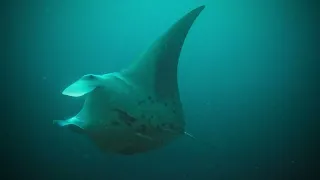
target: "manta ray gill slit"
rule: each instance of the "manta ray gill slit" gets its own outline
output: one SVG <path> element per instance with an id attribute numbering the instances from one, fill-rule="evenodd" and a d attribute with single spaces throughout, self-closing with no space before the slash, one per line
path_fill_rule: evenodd
<path id="1" fill-rule="evenodd" d="M 128 127 L 133 128 L 135 127 L 135 131 L 138 133 L 145 134 L 147 132 L 148 126 L 145 124 L 141 124 L 141 121 L 139 126 L 133 126 L 137 124 L 138 121 L 139 120 L 129 115 L 125 112 L 121 110 L 117 109 L 114 110 L 117 112 L 118 112 L 118 116 L 120 120 L 128 126 Z M 120 123 L 116 121 L 112 122 L 113 125 L 120 125 Z M 145 115 L 143 114 L 140 116 L 143 118 L 145 118 Z M 153 116 L 150 117 L 153 118 Z"/>
<path id="2" fill-rule="evenodd" d="M 118 109 L 114 109 L 118 114 L 119 119 L 123 122 L 128 126 L 132 127 L 132 126 L 136 121 L 137 123 L 137 119 L 129 115 L 124 111 Z"/>

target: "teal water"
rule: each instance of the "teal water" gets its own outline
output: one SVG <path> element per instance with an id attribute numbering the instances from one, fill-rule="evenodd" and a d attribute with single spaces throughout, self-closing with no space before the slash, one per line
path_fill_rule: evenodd
<path id="1" fill-rule="evenodd" d="M 4 161 L 9 175 L 16 178 L 45 179 L 68 179 L 102 180 L 141 179 L 226 180 L 315 179 L 316 161 L 315 140 L 318 129 L 319 110 L 318 82 L 319 58 L 318 45 L 319 20 L 318 3 L 294 0 L 292 1 L 214 0 L 152 0 L 86 1 L 64 0 L 49 0 L 41 1 L 32 0 L 28 1 L 8 1 L 4 8 L 5 50 L 6 66 L 5 71 L 8 117 L 3 117 L 6 141 L 4 145 L 8 160 Z M 74 80 L 85 74 L 92 73 L 96 74 L 117 71 L 125 67 L 142 53 L 151 43 L 177 20 L 190 10 L 204 4 L 206 8 L 195 22 L 185 42 L 180 59 L 178 76 L 182 102 L 185 110 L 188 132 L 197 137 L 197 141 L 187 138 L 182 138 L 168 146 L 145 154 L 126 156 L 103 154 L 90 142 L 82 136 L 52 125 L 52 120 L 70 117 L 81 108 L 83 101 L 61 95 L 61 91 Z M 213 144 L 214 148 L 208 147 L 203 142 Z"/>

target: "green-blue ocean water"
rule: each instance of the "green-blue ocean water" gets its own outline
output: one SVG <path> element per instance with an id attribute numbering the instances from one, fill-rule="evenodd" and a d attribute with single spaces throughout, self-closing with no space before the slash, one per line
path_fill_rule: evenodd
<path id="1" fill-rule="evenodd" d="M 4 5 L 5 49 L 6 69 L 5 82 L 8 112 L 8 116 L 3 116 L 2 121 L 6 123 L 4 148 L 7 152 L 5 159 L 8 174 L 13 177 L 48 180 L 55 179 L 99 180 L 144 179 L 161 180 L 165 179 L 198 180 L 242 180 L 312 179 L 316 160 L 312 161 L 317 153 L 309 148 L 315 147 L 314 140 L 318 125 L 315 120 L 319 119 L 319 103 L 317 74 L 319 69 L 318 36 L 318 3 L 294 0 L 290 1 L 244 0 L 116 0 L 42 0 L 17 1 L 13 0 Z M 101 153 L 86 137 L 52 125 L 52 120 L 70 117 L 80 110 L 83 100 L 64 96 L 60 93 L 66 86 L 83 75 L 90 73 L 99 74 L 117 71 L 127 66 L 176 21 L 186 13 L 200 5 L 206 5 L 205 9 L 198 18 L 191 29 L 186 40 L 180 57 L 178 78 L 182 101 L 186 115 L 187 130 L 198 139 L 181 138 L 161 149 L 147 153 L 131 156 L 125 156 Z M 207 147 L 206 143 L 213 144 L 215 148 Z"/>

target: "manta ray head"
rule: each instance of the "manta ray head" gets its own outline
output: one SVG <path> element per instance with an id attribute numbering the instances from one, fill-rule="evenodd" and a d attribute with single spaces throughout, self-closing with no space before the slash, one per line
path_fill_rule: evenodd
<path id="1" fill-rule="evenodd" d="M 184 129 L 185 127 L 184 115 L 179 93 L 177 79 L 177 69 L 180 53 L 185 39 L 192 25 L 205 6 L 201 6 L 188 13 L 175 23 L 164 35 L 160 36 L 143 55 L 143 56 L 122 71 L 101 75 L 88 74 L 83 76 L 65 89 L 61 94 L 73 97 L 84 97 L 85 101 L 82 108 L 78 114 L 71 118 L 66 120 L 55 120 L 53 123 L 66 127 L 75 132 L 87 135 L 103 151 L 129 155 L 144 152 L 164 146 L 176 138 L 186 134 Z"/>

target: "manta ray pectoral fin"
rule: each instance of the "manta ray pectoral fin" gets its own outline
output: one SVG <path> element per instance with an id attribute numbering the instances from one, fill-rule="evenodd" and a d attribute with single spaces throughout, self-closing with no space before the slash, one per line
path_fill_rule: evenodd
<path id="1" fill-rule="evenodd" d="M 70 129 L 71 131 L 81 134 L 85 134 L 86 132 L 80 120 L 76 117 L 72 117 L 72 118 L 65 120 L 55 120 L 54 119 L 53 124 L 56 124 L 62 127 L 66 127 Z"/>
<path id="2" fill-rule="evenodd" d="M 178 20 L 162 35 L 144 52 L 142 56 L 135 61 L 127 68 L 122 71 L 122 75 L 131 82 L 139 85 L 146 90 L 155 94 L 159 98 L 171 98 L 177 96 L 178 92 L 177 71 L 180 54 L 185 40 L 189 31 L 196 19 L 205 7 L 206 6 L 199 6 L 188 13 Z"/>
<path id="3" fill-rule="evenodd" d="M 89 93 L 99 86 L 102 85 L 103 81 L 103 77 L 99 75 L 87 74 L 89 75 L 85 75 L 75 82 L 67 87 L 62 93 L 64 95 L 75 97 L 80 97 L 88 93 Z"/>

